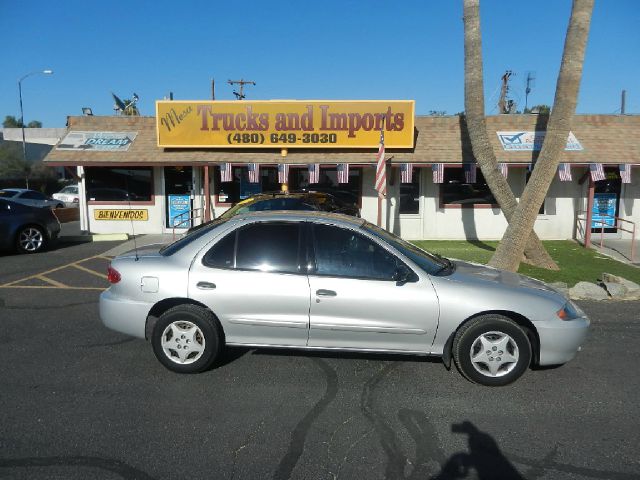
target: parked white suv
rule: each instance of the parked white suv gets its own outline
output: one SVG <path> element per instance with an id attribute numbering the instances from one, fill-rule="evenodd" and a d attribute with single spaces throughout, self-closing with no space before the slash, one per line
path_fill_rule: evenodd
<path id="1" fill-rule="evenodd" d="M 77 185 L 70 185 L 65 187 L 60 191 L 51 195 L 54 199 L 62 201 L 67 207 L 79 207 L 79 191 Z"/>

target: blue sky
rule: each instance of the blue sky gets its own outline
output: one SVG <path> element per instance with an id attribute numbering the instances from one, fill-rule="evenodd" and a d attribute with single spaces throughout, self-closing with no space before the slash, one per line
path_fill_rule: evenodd
<path id="1" fill-rule="evenodd" d="M 418 115 L 434 110 L 455 114 L 464 109 L 462 0 L 398 0 L 394 2 L 374 0 L 272 1 L 129 1 L 93 2 L 66 0 L 60 2 L 0 0 L 0 29 L 5 37 L 0 78 L 0 116 L 19 115 L 17 79 L 28 72 L 52 68 L 53 76 L 37 75 L 23 80 L 24 120 L 41 120 L 45 127 L 63 127 L 67 116 L 81 114 L 81 107 L 91 107 L 96 115 L 113 114 L 112 92 L 125 99 L 135 92 L 140 96 L 139 107 L 143 115 L 154 115 L 154 102 L 173 92 L 176 99 L 210 99 L 210 80 L 216 78 L 216 99 L 233 99 L 232 89 L 225 81 L 242 77 L 258 83 L 247 89 L 247 99 L 415 99 Z M 523 107 L 526 72 L 530 71 L 537 77 L 528 104 L 552 103 L 571 4 L 571 0 L 481 0 L 485 85 L 488 114 L 495 113 L 500 76 L 508 69 L 512 70 L 512 98 Z M 596 0 L 577 113 L 619 113 L 621 90 L 627 89 L 627 113 L 640 113 L 640 2 L 636 0 Z"/>

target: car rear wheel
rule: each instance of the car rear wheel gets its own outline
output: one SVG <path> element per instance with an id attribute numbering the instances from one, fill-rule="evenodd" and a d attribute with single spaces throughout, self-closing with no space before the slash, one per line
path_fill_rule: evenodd
<path id="1" fill-rule="evenodd" d="M 473 382 L 488 386 L 503 386 L 513 382 L 523 375 L 529 366 L 532 355 L 531 345 L 525 331 L 511 319 L 500 315 L 485 315 L 476 318 L 462 326 L 456 334 L 453 344 L 453 354 L 457 367 L 466 378 Z"/>
<path id="2" fill-rule="evenodd" d="M 29 254 L 41 251 L 46 247 L 47 239 L 46 235 L 41 227 L 33 225 L 22 227 L 19 231 L 17 236 L 16 245 L 17 250 L 21 253 L 27 253 Z"/>
<path id="3" fill-rule="evenodd" d="M 194 305 L 179 305 L 162 314 L 154 326 L 152 337 L 152 344 L 154 352 L 159 361 L 168 369 L 180 373 L 196 373 L 204 371 L 211 367 L 218 355 L 220 349 L 221 337 L 218 322 L 210 311 Z"/>

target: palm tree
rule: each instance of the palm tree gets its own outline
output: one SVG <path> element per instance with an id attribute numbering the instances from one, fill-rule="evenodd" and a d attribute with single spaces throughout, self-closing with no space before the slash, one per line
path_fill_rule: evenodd
<path id="1" fill-rule="evenodd" d="M 506 179 L 499 170 L 497 160 L 488 136 L 485 119 L 485 115 L 481 35 L 479 13 L 479 0 L 463 0 L 463 7 L 465 59 L 465 117 L 474 156 L 494 197 L 499 204 L 506 219 L 510 223 L 517 206 L 517 201 Z M 557 266 L 545 249 L 535 233 L 531 231 L 524 252 L 527 261 L 539 267 L 558 270 Z"/>
<path id="2" fill-rule="evenodd" d="M 571 122 L 575 112 L 582 73 L 585 51 L 589 32 L 594 0 L 573 0 L 572 11 L 566 36 L 561 66 L 553 105 L 540 155 L 518 205 L 510 220 L 508 227 L 489 265 L 512 271 L 517 270 L 528 238 L 533 229 L 537 214 L 555 174 L 571 128 Z"/>

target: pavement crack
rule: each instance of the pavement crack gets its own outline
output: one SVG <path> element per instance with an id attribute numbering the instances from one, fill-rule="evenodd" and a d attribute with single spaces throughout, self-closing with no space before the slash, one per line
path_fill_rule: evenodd
<path id="1" fill-rule="evenodd" d="M 288 450 L 280 462 L 273 477 L 274 480 L 285 480 L 289 479 L 303 452 L 307 435 L 311 427 L 315 421 L 326 408 L 334 399 L 337 393 L 338 385 L 337 375 L 334 369 L 325 361 L 314 357 L 313 361 L 324 373 L 326 380 L 326 387 L 324 395 L 302 419 L 296 426 L 291 435 L 291 439 Z"/>

